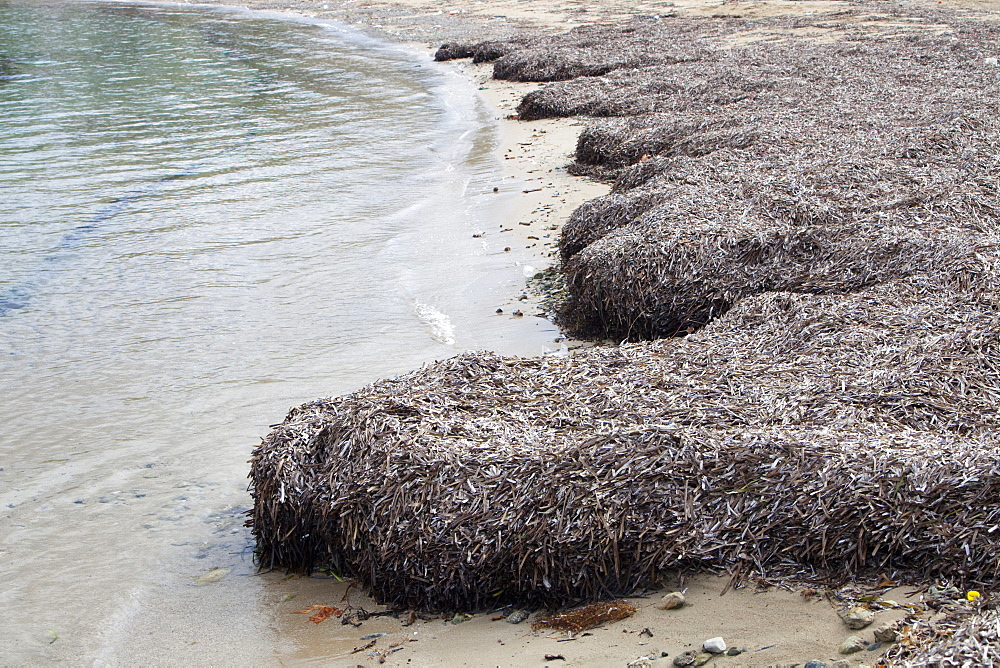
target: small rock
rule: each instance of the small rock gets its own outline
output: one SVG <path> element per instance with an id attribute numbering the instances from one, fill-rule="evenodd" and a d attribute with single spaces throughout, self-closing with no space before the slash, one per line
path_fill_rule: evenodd
<path id="1" fill-rule="evenodd" d="M 217 568 L 211 570 L 207 573 L 197 578 L 194 582 L 198 585 L 204 585 L 217 582 L 223 578 L 229 571 L 229 569 L 223 568 Z"/>
<path id="2" fill-rule="evenodd" d="M 662 597 L 661 602 L 656 606 L 662 610 L 668 610 L 677 609 L 683 607 L 685 603 L 685 597 L 683 593 L 679 592 L 672 592 Z"/>
<path id="3" fill-rule="evenodd" d="M 680 668 L 693 665 L 695 661 L 696 656 L 698 656 L 697 652 L 691 650 L 687 650 L 673 659 L 672 664 Z"/>
<path id="4" fill-rule="evenodd" d="M 817 660 L 812 660 L 807 662 L 804 666 L 804 668 L 827 668 L 827 664 L 825 662 Z"/>
<path id="5" fill-rule="evenodd" d="M 893 643 L 898 639 L 899 635 L 896 623 L 886 623 L 874 630 L 874 636 L 875 640 L 885 643 Z"/>
<path id="6" fill-rule="evenodd" d="M 713 654 L 706 652 L 696 655 L 693 664 L 694 668 L 699 668 L 705 665 L 714 658 Z"/>
<path id="7" fill-rule="evenodd" d="M 506 622 L 512 624 L 518 624 L 526 620 L 530 615 L 530 614 L 527 610 L 519 609 L 510 613 L 505 619 Z"/>
<path id="8" fill-rule="evenodd" d="M 850 636 L 844 640 L 839 649 L 840 654 L 851 654 L 863 650 L 868 645 L 864 640 L 857 636 Z"/>
<path id="9" fill-rule="evenodd" d="M 850 662 L 846 660 L 838 660 L 832 663 L 831 668 L 850 668 Z"/>
<path id="10" fill-rule="evenodd" d="M 843 620 L 848 627 L 853 630 L 857 630 L 862 629 L 868 626 L 874 621 L 875 615 L 871 610 L 861 606 L 856 606 L 849 609 L 843 616 Z"/>
<path id="11" fill-rule="evenodd" d="M 743 653 L 746 650 L 744 649 L 733 647 L 726 652 L 727 656 L 737 656 Z"/>
<path id="12" fill-rule="evenodd" d="M 703 642 L 703 649 L 707 652 L 713 654 L 719 654 L 725 652 L 727 649 L 727 645 L 722 637 L 714 637 Z"/>

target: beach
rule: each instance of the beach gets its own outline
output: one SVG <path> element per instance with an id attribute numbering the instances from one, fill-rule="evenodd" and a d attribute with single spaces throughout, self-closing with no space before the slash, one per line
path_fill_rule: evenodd
<path id="1" fill-rule="evenodd" d="M 893 644 L 875 639 L 873 630 L 887 624 L 914 630 L 937 613 L 928 604 L 954 611 L 976 604 L 964 589 L 927 593 L 928 582 L 907 582 L 903 587 L 887 574 L 879 584 L 868 581 L 856 588 L 814 572 L 810 577 L 748 577 L 741 580 L 734 574 L 665 574 L 656 587 L 628 600 L 638 609 L 634 616 L 573 635 L 530 628 L 537 616 L 515 625 L 504 620 L 517 606 L 440 613 L 417 609 L 390 609 L 367 598 L 352 584 L 319 572 L 315 577 L 285 576 L 281 570 L 265 574 L 278 637 L 286 638 L 289 649 L 277 661 L 289 665 L 321 661 L 333 665 L 448 666 L 596 666 L 617 665 L 668 666 L 687 650 L 699 655 L 704 641 L 719 637 L 737 653 L 708 656 L 709 665 L 726 666 L 816 666 L 877 665 Z M 846 5 L 838 2 L 613 2 L 589 6 L 574 2 L 454 2 L 442 7 L 421 2 L 347 2 L 340 0 L 288 2 L 219 3 L 342 21 L 376 36 L 401 42 L 422 53 L 432 53 L 444 43 L 473 43 L 490 39 L 503 40 L 522 34 L 555 35 L 580 25 L 622 23 L 635 16 L 730 17 L 762 18 L 833 13 Z M 572 175 L 565 169 L 573 161 L 578 136 L 588 123 L 573 116 L 524 122 L 517 117 L 521 98 L 546 84 L 493 80 L 492 65 L 462 61 L 432 65 L 457 71 L 474 83 L 500 126 L 496 150 L 507 171 L 496 189 L 514 197 L 511 214 L 498 229 L 483 229 L 474 233 L 493 245 L 517 248 L 535 256 L 526 279 L 558 263 L 557 241 L 564 223 L 581 204 L 609 194 L 612 181 Z M 497 302 L 498 317 L 531 317 L 542 310 L 542 297 L 526 287 Z M 779 41 L 795 39 L 836 40 L 844 28 L 831 19 L 823 25 L 767 37 Z M 316 606 L 387 614 L 366 618 L 335 617 L 314 624 L 304 612 Z M 968 9 L 989 20 L 997 20 L 990 2 L 950 0 L 926 6 Z M 876 613 L 862 628 L 851 628 L 843 618 L 856 605 Z M 678 609 L 658 610 L 663 595 L 682 590 L 687 603 Z M 864 643 L 855 653 L 840 652 L 849 636 L 860 636 Z M 692 344 L 710 346 L 713 329 Z M 896 29 L 886 18 L 885 35 Z M 734 42 L 756 36 L 737 35 Z M 145 650 L 131 658 L 148 658 Z"/>
<path id="2" fill-rule="evenodd" d="M 358 652 L 337 659 L 344 665 L 379 663 L 390 665 L 581 665 L 668 665 L 685 650 L 699 650 L 704 640 L 721 636 L 739 654 L 714 658 L 712 666 L 751 666 L 834 665 L 876 665 L 892 643 L 878 642 L 870 633 L 880 625 L 906 621 L 906 628 L 933 613 L 924 603 L 934 598 L 912 586 L 897 588 L 890 582 L 876 589 L 846 591 L 820 586 L 818 591 L 802 581 L 760 580 L 732 589 L 729 577 L 701 574 L 682 582 L 666 578 L 661 589 L 631 600 L 639 610 L 636 616 L 572 637 L 503 622 L 511 608 L 466 615 L 422 615 L 409 625 L 405 614 L 369 620 L 358 629 Z M 583 24 L 620 23 L 634 16 L 735 17 L 757 18 L 828 13 L 844 6 L 838 2 L 752 3 L 660 2 L 583 4 L 554 2 L 510 3 L 488 2 L 449 3 L 444 9 L 418 2 L 380 3 L 324 2 L 285 3 L 261 2 L 249 6 L 342 20 L 387 38 L 407 42 L 415 48 L 434 50 L 442 43 L 467 43 L 508 38 L 521 32 L 555 34 Z M 477 84 L 483 97 L 495 111 L 501 132 L 497 150 L 520 193 L 509 223 L 497 230 L 483 230 L 484 236 L 498 235 L 539 255 L 538 270 L 556 263 L 556 242 L 563 223 L 579 205 L 608 193 L 609 183 L 566 173 L 584 121 L 572 117 L 519 121 L 516 108 L 524 96 L 543 85 L 494 80 L 490 63 L 477 65 L 460 60 L 455 67 Z M 339 606 L 344 585 L 292 580 L 288 588 L 304 587 L 285 608 L 317 604 Z M 324 655 L 324 624 L 306 624 L 286 627 L 304 647 L 300 658 Z M 852 630 L 841 617 L 849 607 L 875 600 L 876 621 L 863 632 Z M 498 306 L 505 312 L 538 310 L 538 297 L 529 290 Z M 677 610 L 657 610 L 661 595 L 674 590 L 685 590 L 688 604 Z M 837 39 L 834 32 L 804 29 L 780 34 L 779 39 Z M 991 4 L 977 2 L 936 3 L 989 15 Z M 851 635 L 862 635 L 865 648 L 856 653 L 838 653 L 843 643 Z M 952 604 L 962 606 L 964 592 L 951 593 Z M 370 641 L 361 637 L 375 633 L 386 633 Z M 894 27 L 886 20 L 885 34 L 890 34 Z"/>

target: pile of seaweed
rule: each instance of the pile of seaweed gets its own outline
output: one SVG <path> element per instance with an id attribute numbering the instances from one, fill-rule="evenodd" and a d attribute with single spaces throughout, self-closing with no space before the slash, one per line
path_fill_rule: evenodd
<path id="1" fill-rule="evenodd" d="M 998 224 L 1000 217 L 1000 68 L 994 66 L 1000 26 L 945 12 L 855 2 L 843 13 L 799 19 L 659 19 L 479 45 L 448 45 L 438 56 L 494 60 L 496 77 L 552 82 L 524 98 L 521 118 L 582 114 L 602 116 L 581 135 L 574 170 L 614 180 L 613 193 L 579 208 L 565 229 L 561 246 L 570 296 L 561 316 L 576 332 L 628 340 L 688 336 L 578 350 L 568 357 L 521 359 L 467 353 L 338 398 L 319 400 L 293 409 L 252 455 L 253 527 L 261 565 L 306 571 L 326 565 L 355 578 L 380 601 L 410 607 L 469 610 L 511 603 L 553 606 L 629 594 L 677 570 L 722 570 L 765 578 L 930 578 L 987 590 L 1000 582 L 1000 316 Z"/>
<path id="2" fill-rule="evenodd" d="M 995 610 L 988 610 L 981 614 L 968 615 L 952 628 L 943 633 L 939 632 L 932 640 L 920 643 L 913 651 L 902 653 L 895 665 L 920 666 L 993 666 L 1000 665 L 1000 614 Z"/>
<path id="3" fill-rule="evenodd" d="M 510 602 L 552 605 L 625 595 L 676 569 L 734 569 L 767 577 L 882 574 L 942 578 L 980 588 L 997 581 L 1000 532 L 1000 414 L 1000 317 L 997 291 L 946 291 L 930 277 L 910 277 L 847 295 L 768 294 L 747 298 L 704 330 L 685 338 L 589 349 L 564 358 L 514 359 L 480 352 L 462 355 L 335 399 L 320 400 L 293 410 L 256 451 L 252 461 L 253 527 L 262 566 L 305 570 L 326 564 L 355 577 L 380 600 L 405 606 L 470 609 Z"/>
<path id="4" fill-rule="evenodd" d="M 560 310 L 561 324 L 577 336 L 636 340 L 684 334 L 704 325 L 746 296 L 777 290 L 819 294 L 845 293 L 916 273 L 936 271 L 948 280 L 967 282 L 978 248 L 997 245 L 1000 204 L 1000 66 L 1000 25 L 946 12 L 863 3 L 836 14 L 797 18 L 641 19 L 625 27 L 588 26 L 563 35 L 509 43 L 494 64 L 494 77 L 526 81 L 554 81 L 526 96 L 518 108 L 521 119 L 584 115 L 598 118 L 580 136 L 572 171 L 613 180 L 612 194 L 580 206 L 564 228 L 560 246 L 569 298 Z"/>

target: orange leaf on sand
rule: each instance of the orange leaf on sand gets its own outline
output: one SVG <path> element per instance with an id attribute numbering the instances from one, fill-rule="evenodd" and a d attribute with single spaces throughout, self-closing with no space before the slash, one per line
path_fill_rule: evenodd
<path id="1" fill-rule="evenodd" d="M 317 611 L 309 617 L 309 621 L 318 624 L 333 616 L 340 616 L 344 611 L 335 607 L 321 604 L 315 604 L 305 609 L 292 613 L 295 614 L 307 614 L 314 611 Z"/>

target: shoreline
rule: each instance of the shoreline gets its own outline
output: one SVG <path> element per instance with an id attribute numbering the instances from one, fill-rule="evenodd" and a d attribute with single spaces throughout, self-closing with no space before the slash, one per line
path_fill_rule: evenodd
<path id="1" fill-rule="evenodd" d="M 752 650 L 739 657 L 720 657 L 713 666 L 791 665 L 816 660 L 839 665 L 864 665 L 877 660 L 885 645 L 849 657 L 837 656 L 837 645 L 852 632 L 847 630 L 833 606 L 781 589 L 758 595 L 746 588 L 723 593 L 726 580 L 703 574 L 691 582 L 694 605 L 680 611 L 660 612 L 651 604 L 659 597 L 639 599 L 640 615 L 608 626 L 569 644 L 564 639 L 533 634 L 522 626 L 509 626 L 485 613 L 456 625 L 446 620 L 423 621 L 412 628 L 401 628 L 398 620 L 385 617 L 365 624 L 364 633 L 387 633 L 379 647 L 406 642 L 415 629 L 421 642 L 396 645 L 405 649 L 384 656 L 386 665 L 553 665 L 544 655 L 565 655 L 565 665 L 593 666 L 636 662 L 651 646 L 672 656 L 720 634 L 732 645 Z M 564 168 L 582 123 L 572 118 L 525 123 L 508 119 L 522 94 L 539 86 L 491 80 L 487 65 L 459 64 L 458 69 L 480 86 L 480 94 L 497 113 L 500 132 L 498 151 L 507 171 L 504 181 L 539 185 L 523 188 L 512 214 L 509 236 L 530 251 L 551 253 L 560 226 L 575 207 L 608 191 L 607 185 L 567 174 Z M 877 624 L 902 619 L 910 602 L 899 590 L 883 595 L 901 605 L 879 614 Z M 323 651 L 323 633 L 315 632 L 310 654 L 318 657 Z M 343 654 L 345 665 L 364 656 L 369 663 L 380 658 L 378 654 Z M 805 10 L 823 11 L 839 3 L 797 3 Z M 754 614 L 758 606 L 765 609 L 746 630 L 733 630 Z M 250 8 L 274 9 L 275 2 L 250 3 Z M 526 304 L 514 295 L 504 310 Z M 380 34 L 389 35 L 383 24 L 370 25 Z M 640 3 L 666 7 L 675 3 Z M 476 648 L 476 658 L 469 658 L 470 647 Z M 305 607 L 301 599 L 290 607 Z M 670 665 L 665 659 L 650 665 Z M 648 628 L 652 636 L 638 636 Z M 772 642 L 774 632 L 779 634 L 779 642 Z M 327 3 L 343 7 L 351 3 Z M 405 3 L 411 8 L 421 3 Z"/>

